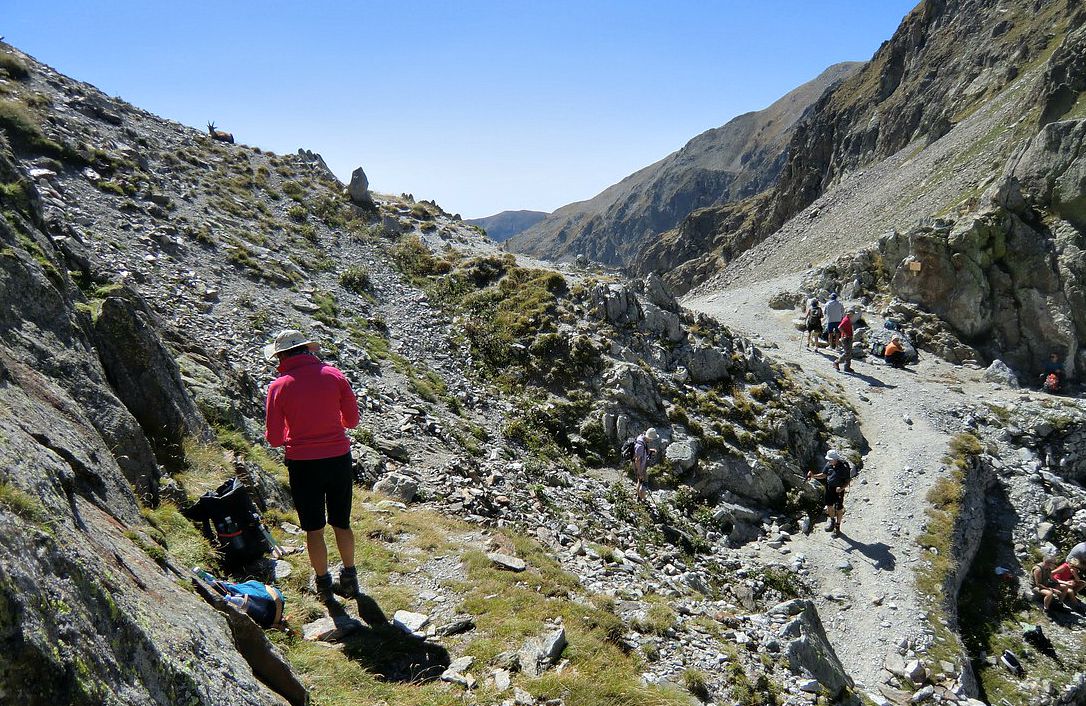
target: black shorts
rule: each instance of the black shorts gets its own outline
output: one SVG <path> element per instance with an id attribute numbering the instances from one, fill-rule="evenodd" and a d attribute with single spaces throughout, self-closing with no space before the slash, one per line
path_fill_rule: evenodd
<path id="1" fill-rule="evenodd" d="M 326 523 L 325 510 L 327 506 L 327 523 L 341 529 L 349 529 L 353 490 L 351 453 L 332 458 L 310 460 L 286 460 L 290 488 L 301 527 L 305 532 L 323 529 Z"/>
<path id="2" fill-rule="evenodd" d="M 822 326 L 821 322 L 812 322 L 807 324 L 806 331 L 809 332 L 820 333 L 822 330 Z"/>
<path id="3" fill-rule="evenodd" d="M 825 488 L 824 501 L 824 507 L 833 507 L 839 510 L 843 509 L 844 493 L 838 493 L 837 491 L 840 486 L 832 486 L 827 484 Z"/>
<path id="4" fill-rule="evenodd" d="M 828 322 L 826 329 L 827 334 L 832 333 L 838 331 L 840 325 L 840 321 L 835 322 Z"/>

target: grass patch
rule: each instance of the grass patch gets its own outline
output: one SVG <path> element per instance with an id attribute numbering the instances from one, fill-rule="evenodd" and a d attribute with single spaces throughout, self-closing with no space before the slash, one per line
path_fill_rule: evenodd
<path id="1" fill-rule="evenodd" d="M 710 694 L 705 674 L 698 670 L 687 668 L 682 674 L 682 679 L 684 687 L 694 696 L 701 701 L 705 702 L 710 700 Z"/>
<path id="2" fill-rule="evenodd" d="M 25 520 L 32 523 L 44 523 L 48 517 L 45 508 L 39 500 L 7 481 L 0 481 L 0 505 Z"/>
<path id="3" fill-rule="evenodd" d="M 0 99 L 0 127 L 7 135 L 13 147 L 18 150 L 31 151 L 40 151 L 51 157 L 59 157 L 66 153 L 60 145 L 46 137 L 40 127 L 38 119 L 28 107 L 19 101 Z"/>
<path id="4" fill-rule="evenodd" d="M 657 596 L 648 596 L 649 607 L 645 612 L 644 617 L 636 620 L 633 626 L 638 632 L 663 636 L 676 627 L 678 620 L 676 613 L 672 610 L 665 600 Z"/>
<path id="5" fill-rule="evenodd" d="M 958 568 L 953 544 L 957 522 L 965 495 L 965 477 L 971 465 L 983 450 L 980 440 L 972 434 L 962 433 L 951 439 L 944 462 L 948 465 L 949 475 L 937 479 L 928 493 L 927 525 L 917 540 L 926 553 L 925 561 L 916 573 L 917 589 L 929 599 L 928 622 L 936 638 L 928 654 L 933 660 L 942 659 L 956 663 L 960 656 L 959 637 L 948 627 L 946 586 Z"/>
<path id="6" fill-rule="evenodd" d="M 141 515 L 161 534 L 162 546 L 185 567 L 216 567 L 218 560 L 216 554 L 209 541 L 180 511 L 173 503 L 164 502 L 154 509 L 143 508 Z"/>
<path id="7" fill-rule="evenodd" d="M 30 77 L 29 66 L 20 58 L 5 50 L 0 50 L 0 69 L 6 72 L 13 79 L 22 81 Z"/>

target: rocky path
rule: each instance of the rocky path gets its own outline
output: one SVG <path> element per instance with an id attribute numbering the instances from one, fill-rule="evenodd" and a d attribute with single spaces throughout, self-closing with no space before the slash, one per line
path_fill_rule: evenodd
<path id="1" fill-rule="evenodd" d="M 817 602 L 830 639 L 847 670 L 864 688 L 873 689 L 882 682 L 884 656 L 908 638 L 914 645 L 926 645 L 925 615 L 914 585 L 914 574 L 923 551 L 914 540 L 925 524 L 926 493 L 943 468 L 941 461 L 956 425 L 949 416 L 952 404 L 961 402 L 966 388 L 977 385 L 975 373 L 927 357 L 912 371 L 900 371 L 878 363 L 855 361 L 853 375 L 834 371 L 829 354 L 805 350 L 799 332 L 790 324 L 795 312 L 769 310 L 766 299 L 777 291 L 797 291 L 799 276 L 790 276 L 743 288 L 699 295 L 684 305 L 708 313 L 739 332 L 751 336 L 779 359 L 797 364 L 814 379 L 821 381 L 829 392 L 840 394 L 857 410 L 863 433 L 871 448 L 847 496 L 842 538 L 833 538 L 819 522 L 807 536 L 796 536 L 780 550 L 756 542 L 747 550 L 763 556 L 783 550 L 796 569 L 806 569 L 818 590 Z"/>

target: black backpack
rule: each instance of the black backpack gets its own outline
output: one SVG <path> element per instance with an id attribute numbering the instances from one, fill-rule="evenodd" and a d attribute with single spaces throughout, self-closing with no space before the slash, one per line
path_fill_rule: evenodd
<path id="1" fill-rule="evenodd" d="M 623 442 L 620 451 L 620 458 L 624 460 L 632 462 L 634 458 L 636 441 L 636 437 L 630 437 Z"/>
<path id="2" fill-rule="evenodd" d="M 262 525 L 260 515 L 250 496 L 247 487 L 237 478 L 231 478 L 216 489 L 205 494 L 195 503 L 184 511 L 184 515 L 194 521 L 202 523 L 203 532 L 216 548 L 222 557 L 224 565 L 233 568 L 239 567 L 270 552 L 271 548 L 266 531 Z"/>

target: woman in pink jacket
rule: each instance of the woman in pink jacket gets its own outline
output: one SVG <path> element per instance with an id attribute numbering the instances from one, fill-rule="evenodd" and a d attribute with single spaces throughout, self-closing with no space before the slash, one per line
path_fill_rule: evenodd
<path id="1" fill-rule="evenodd" d="M 284 330 L 263 350 L 269 360 L 278 359 L 279 376 L 269 387 L 266 404 L 266 439 L 272 447 L 284 446 L 291 492 L 302 529 L 306 532 L 306 543 L 318 593 L 325 602 L 332 599 L 333 591 L 324 536 L 327 509 L 327 523 L 332 525 L 337 546 L 344 565 L 339 577 L 341 594 L 352 597 L 358 594 L 358 587 L 354 556 L 354 537 L 350 525 L 352 498 L 352 461 L 345 429 L 357 427 L 359 415 L 355 394 L 342 372 L 316 358 L 318 346 L 297 330 Z"/>

